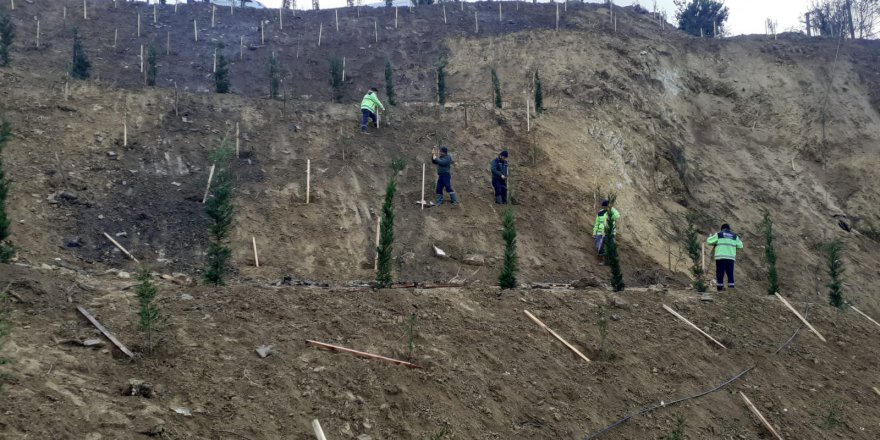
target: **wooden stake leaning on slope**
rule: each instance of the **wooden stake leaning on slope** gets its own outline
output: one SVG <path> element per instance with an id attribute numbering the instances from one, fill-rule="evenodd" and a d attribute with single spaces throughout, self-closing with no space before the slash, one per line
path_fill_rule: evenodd
<path id="1" fill-rule="evenodd" d="M 376 228 L 375 248 L 374 267 L 374 271 L 378 271 L 378 261 L 379 255 L 378 250 L 380 242 L 381 220 L 381 216 L 377 215 Z"/>
<path id="2" fill-rule="evenodd" d="M 592 362 L 588 358 L 579 351 L 541 321 L 527 310 L 524 310 L 524 313 L 533 321 L 545 330 L 549 332 L 553 336 L 581 358 L 588 362 Z"/>
<path id="3" fill-rule="evenodd" d="M 749 399 L 740 391 L 739 394 L 751 412 L 760 420 L 763 425 L 776 439 L 780 440 L 784 440 L 783 438 L 772 426 Z"/>
<path id="4" fill-rule="evenodd" d="M 259 267 L 259 262 L 257 248 L 256 244 L 255 237 L 252 236 L 252 240 L 253 250 L 255 262 L 255 267 Z"/>
<path id="5" fill-rule="evenodd" d="M 127 250 L 120 244 L 115 240 L 108 234 L 105 232 L 103 232 L 103 235 L 116 247 L 125 254 L 129 258 L 137 263 L 139 263 L 139 261 Z"/>
<path id="6" fill-rule="evenodd" d="M 312 426 L 317 440 L 326 440 L 326 438 L 323 431 L 319 421 L 318 419 L 314 419 L 312 422 Z"/>
<path id="7" fill-rule="evenodd" d="M 389 363 L 405 366 L 409 368 L 422 368 L 419 366 L 408 362 L 382 356 L 360 351 L 354 350 L 339 346 L 319 342 L 312 340 L 305 340 L 306 344 L 317 348 L 348 353 L 358 356 L 378 360 Z"/>
<path id="8" fill-rule="evenodd" d="M 719 346 L 726 349 L 726 347 L 714 338 L 691 322 L 678 313 L 674 310 L 664 304 L 661 306 L 667 311 L 675 316 L 687 324 L 695 329 L 703 335 Z"/>
<path id="9" fill-rule="evenodd" d="M 86 310 L 82 306 L 77 305 L 76 307 L 79 312 L 90 321 L 90 323 L 94 326 L 118 348 L 125 354 L 130 358 L 134 359 L 134 354 L 111 333 Z"/>
<path id="10" fill-rule="evenodd" d="M 306 204 L 309 204 L 310 200 L 310 159 L 307 159 L 306 181 Z"/>
<path id="11" fill-rule="evenodd" d="M 869 316 L 862 312 L 854 306 L 850 305 L 849 307 L 873 323 L 878 326 L 880 326 L 880 324 Z"/>
<path id="12" fill-rule="evenodd" d="M 799 312 L 790 305 L 788 301 L 784 298 L 777 292 L 775 294 L 785 306 L 801 320 L 812 332 L 817 335 L 822 342 L 827 342 L 825 338 L 802 316 Z"/>
<path id="13" fill-rule="evenodd" d="M 203 204 L 206 203 L 210 188 L 215 169 L 215 164 L 212 164 L 211 168 L 209 172 L 209 177 L 208 179 L 206 188 L 202 202 Z"/>

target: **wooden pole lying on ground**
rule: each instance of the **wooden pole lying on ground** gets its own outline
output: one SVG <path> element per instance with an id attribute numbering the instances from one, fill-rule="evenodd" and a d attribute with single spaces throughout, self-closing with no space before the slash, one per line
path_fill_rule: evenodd
<path id="1" fill-rule="evenodd" d="M 761 422 L 768 431 L 773 434 L 773 436 L 779 440 L 784 440 L 781 436 L 773 427 L 767 420 L 759 411 L 751 401 L 741 392 L 739 392 L 740 396 L 746 404 L 749 409 Z"/>
<path id="2" fill-rule="evenodd" d="M 581 358 L 588 362 L 592 362 L 588 358 L 579 351 L 541 321 L 527 310 L 524 310 L 524 313 L 533 321 L 541 327 L 547 331 L 558 340 L 575 353 Z"/>
<path id="3" fill-rule="evenodd" d="M 136 262 L 136 264 L 140 262 L 127 250 L 122 246 L 108 234 L 105 232 L 103 232 L 104 236 L 121 251 L 132 260 Z"/>
<path id="4" fill-rule="evenodd" d="M 825 338 L 802 316 L 799 312 L 790 305 L 788 301 L 777 292 L 775 294 L 777 298 L 779 298 L 782 303 L 802 321 L 813 333 L 817 335 L 822 342 L 827 342 Z"/>
<path id="5" fill-rule="evenodd" d="M 254 255 L 255 263 L 255 267 L 259 267 L 259 262 L 257 249 L 255 239 L 256 238 L 252 236 L 253 251 Z"/>
<path id="6" fill-rule="evenodd" d="M 663 304 L 662 307 L 669 312 L 684 322 L 698 331 L 713 342 L 721 347 L 726 349 L 726 347 L 714 338 L 681 315 L 671 308 Z"/>
<path id="7" fill-rule="evenodd" d="M 82 315 L 118 348 L 130 358 L 134 358 L 134 354 L 111 333 L 86 310 L 81 306 L 77 305 L 76 308 Z"/>
<path id="8" fill-rule="evenodd" d="M 206 200 L 208 196 L 211 184 L 215 169 L 215 164 L 212 164 L 209 174 L 209 176 L 205 192 L 204 194 L 202 204 L 206 203 Z"/>
<path id="9" fill-rule="evenodd" d="M 382 356 L 360 351 L 354 350 L 339 346 L 319 342 L 312 340 L 305 340 L 306 344 L 315 347 L 328 350 L 344 352 L 367 358 L 379 360 L 390 363 L 405 366 L 409 368 L 422 368 L 419 366 L 408 362 Z"/>
<path id="10" fill-rule="evenodd" d="M 427 164 L 423 163 L 422 177 L 421 198 L 420 205 L 421 203 L 421 209 L 423 210 L 425 206 L 426 202 L 425 197 L 425 183 L 426 165 Z"/>
<path id="11" fill-rule="evenodd" d="M 880 323 L 879 323 L 864 313 L 862 312 L 854 306 L 850 305 L 851 310 L 852 309 L 876 325 L 880 326 Z"/>
<path id="12" fill-rule="evenodd" d="M 381 220 L 381 216 L 377 216 L 377 220 L 375 244 L 375 249 L 376 249 L 374 261 L 374 270 L 378 270 L 378 250 L 380 239 Z"/>
<path id="13" fill-rule="evenodd" d="M 309 204 L 310 198 L 310 159 L 307 159 L 307 170 L 306 175 L 307 179 L 306 186 L 306 204 Z"/>
<path id="14" fill-rule="evenodd" d="M 324 434 L 321 426 L 317 418 L 312 421 L 312 426 L 317 439 L 318 440 L 326 440 L 326 438 Z"/>

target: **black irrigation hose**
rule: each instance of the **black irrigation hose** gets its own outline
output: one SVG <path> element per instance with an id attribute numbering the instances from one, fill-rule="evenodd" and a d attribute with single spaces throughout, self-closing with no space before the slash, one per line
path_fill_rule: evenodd
<path id="1" fill-rule="evenodd" d="M 740 378 L 755 368 L 757 364 L 749 367 L 722 383 L 712 388 L 695 395 L 668 402 L 661 401 L 661 403 L 645 407 L 628 415 L 614 423 L 588 436 L 585 440 L 592 440 L 622 424 L 634 417 L 648 413 L 662 407 L 674 405 L 689 400 L 701 397 L 719 390 L 724 387 Z M 788 346 L 799 333 L 804 326 L 802 322 L 794 333 L 773 353 L 775 355 Z M 804 318 L 806 319 L 807 313 L 809 309 L 805 309 Z"/>

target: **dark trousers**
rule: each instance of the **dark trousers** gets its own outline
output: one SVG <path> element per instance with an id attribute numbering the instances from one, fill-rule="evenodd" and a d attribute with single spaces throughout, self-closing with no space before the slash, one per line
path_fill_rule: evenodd
<path id="1" fill-rule="evenodd" d="M 495 202 L 499 204 L 507 204 L 507 185 L 505 181 L 501 179 L 494 179 L 493 177 L 492 183 L 494 191 L 495 197 Z"/>
<path id="2" fill-rule="evenodd" d="M 376 126 L 377 124 L 377 117 L 375 113 L 367 109 L 362 108 L 362 120 L 361 129 L 366 131 L 367 124 L 369 119 L 373 119 L 372 120 Z"/>
<path id="3" fill-rule="evenodd" d="M 735 287 L 734 280 L 734 270 L 735 260 L 727 259 L 718 259 L 716 262 L 716 282 L 717 290 L 720 291 L 724 289 L 724 277 L 727 276 L 727 285 L 730 289 Z"/>
<path id="4" fill-rule="evenodd" d="M 442 196 L 444 189 L 448 193 L 455 193 L 451 183 L 451 174 L 439 174 L 438 177 L 436 189 L 436 194 Z"/>

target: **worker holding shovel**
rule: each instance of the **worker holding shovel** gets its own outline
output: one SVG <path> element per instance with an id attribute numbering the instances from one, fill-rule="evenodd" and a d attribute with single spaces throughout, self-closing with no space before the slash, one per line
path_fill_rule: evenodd
<path id="1" fill-rule="evenodd" d="M 438 151 L 436 148 L 432 149 L 432 162 L 437 165 L 438 179 L 436 189 L 437 196 L 436 201 L 437 206 L 442 205 L 444 200 L 443 195 L 444 189 L 449 195 L 453 206 L 459 205 L 459 201 L 451 183 L 451 168 L 454 161 L 452 157 L 448 152 L 447 146 L 442 146 Z"/>
<path id="2" fill-rule="evenodd" d="M 607 217 L 611 215 L 616 222 L 620 217 L 620 213 L 613 207 L 608 199 L 602 200 L 602 209 L 599 210 L 596 220 L 594 224 L 593 235 L 595 242 L 597 253 L 597 259 L 601 265 L 605 265 L 605 245 L 610 241 L 614 240 L 616 233 L 616 226 L 614 231 L 607 231 Z"/>
<path id="3" fill-rule="evenodd" d="M 369 119 L 372 119 L 374 126 L 378 128 L 378 122 L 377 109 L 385 110 L 384 106 L 378 98 L 376 94 L 379 90 L 375 87 L 372 87 L 364 97 L 361 104 L 362 117 L 361 132 L 364 134 L 369 134 L 367 130 L 367 124 Z"/>

